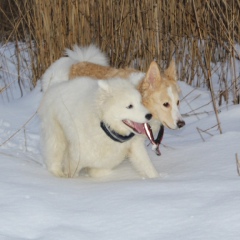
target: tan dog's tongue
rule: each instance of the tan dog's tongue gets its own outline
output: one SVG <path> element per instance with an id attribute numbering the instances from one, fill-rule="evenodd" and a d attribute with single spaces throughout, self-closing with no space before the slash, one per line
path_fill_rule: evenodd
<path id="1" fill-rule="evenodd" d="M 163 135 L 163 129 L 159 131 L 159 134 L 162 133 L 160 139 L 155 141 L 152 131 L 151 126 L 147 123 L 142 124 L 138 123 L 134 123 L 134 127 L 138 132 L 138 133 L 142 134 L 146 134 L 152 145 L 152 149 L 156 154 L 156 155 L 160 156 L 161 154 L 159 147 L 161 140 L 161 139 Z"/>
<path id="2" fill-rule="evenodd" d="M 163 136 L 164 130 L 164 128 L 162 124 L 161 126 L 156 140 L 154 140 L 154 138 L 151 127 L 148 123 L 145 123 L 144 126 L 145 132 L 153 146 L 152 145 L 152 149 L 156 154 L 156 155 L 160 156 L 161 154 L 159 147 Z"/>
<path id="3" fill-rule="evenodd" d="M 153 145 L 156 145 L 153 135 L 152 130 L 149 124 L 147 123 L 142 124 L 144 125 L 144 129 L 145 133 L 150 141 Z"/>

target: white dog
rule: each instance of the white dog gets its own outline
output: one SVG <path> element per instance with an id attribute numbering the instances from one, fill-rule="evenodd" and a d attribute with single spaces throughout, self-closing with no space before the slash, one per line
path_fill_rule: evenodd
<path id="1" fill-rule="evenodd" d="M 139 134 L 144 133 L 143 124 L 149 121 L 152 116 L 146 108 L 141 103 L 142 99 L 140 94 L 131 82 L 117 78 L 109 80 L 96 80 L 86 77 L 82 77 L 56 84 L 47 90 L 40 105 L 39 114 L 42 121 L 42 138 L 44 154 L 48 170 L 56 176 L 63 177 L 70 177 L 77 176 L 80 170 L 84 169 L 88 170 L 89 175 L 93 177 L 103 176 L 111 172 L 112 169 L 128 158 L 136 170 L 144 177 L 153 178 L 159 175 L 151 163 L 144 145 L 145 138 Z"/>

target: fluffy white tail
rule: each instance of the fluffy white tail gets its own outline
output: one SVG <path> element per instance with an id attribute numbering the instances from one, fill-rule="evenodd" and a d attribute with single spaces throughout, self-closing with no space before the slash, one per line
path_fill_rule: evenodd
<path id="1" fill-rule="evenodd" d="M 90 62 L 96 64 L 98 64 L 104 66 L 109 66 L 108 59 L 107 57 L 99 48 L 92 44 L 86 47 L 80 47 L 76 45 L 73 46 L 73 50 L 67 49 L 66 48 L 66 53 L 68 56 L 68 57 L 77 62 L 85 62 L 83 61 Z"/>
<path id="2" fill-rule="evenodd" d="M 53 63 L 46 71 L 43 75 L 42 78 L 42 89 L 44 92 L 51 86 L 57 83 L 64 82 L 62 81 L 67 81 L 69 78 L 69 73 L 72 65 L 81 62 L 85 61 L 104 66 L 109 66 L 108 59 L 108 58 L 99 48 L 94 45 L 90 45 L 86 47 L 80 47 L 76 45 L 74 45 L 73 50 L 67 49 L 66 48 L 66 53 L 69 57 L 62 57 Z"/>

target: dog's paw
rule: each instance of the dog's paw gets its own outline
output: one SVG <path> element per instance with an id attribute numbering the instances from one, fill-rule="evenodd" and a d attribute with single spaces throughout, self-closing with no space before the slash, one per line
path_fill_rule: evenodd
<path id="1" fill-rule="evenodd" d="M 69 176 L 63 172 L 62 169 L 56 168 L 51 168 L 47 170 L 49 170 L 49 172 L 50 172 L 55 176 L 57 177 L 66 178 Z"/>
<path id="2" fill-rule="evenodd" d="M 159 176 L 159 174 L 157 172 L 156 174 L 152 174 L 147 177 L 149 178 L 158 178 Z"/>
<path id="3" fill-rule="evenodd" d="M 168 173 L 162 172 L 159 174 L 160 179 L 161 178 L 166 178 L 170 175 Z"/>
<path id="4" fill-rule="evenodd" d="M 148 178 L 158 178 L 159 177 L 159 173 L 154 169 L 150 170 L 152 171 L 148 171 L 145 173 L 145 177 Z"/>
<path id="5" fill-rule="evenodd" d="M 109 175 L 113 172 L 112 171 L 111 169 L 101 169 L 93 168 L 89 168 L 87 172 L 88 172 L 88 175 L 94 178 L 104 177 Z"/>

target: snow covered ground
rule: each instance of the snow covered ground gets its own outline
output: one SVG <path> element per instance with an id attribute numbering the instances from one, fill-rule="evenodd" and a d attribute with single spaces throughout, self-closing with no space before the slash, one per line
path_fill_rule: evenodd
<path id="1" fill-rule="evenodd" d="M 176 131 L 166 130 L 161 148 L 162 156 L 157 157 L 148 145 L 148 151 L 153 163 L 161 174 L 159 179 L 141 179 L 127 161 L 116 169 L 111 176 L 97 180 L 83 176 L 73 179 L 63 179 L 52 176 L 44 167 L 39 144 L 39 119 L 35 114 L 42 96 L 39 84 L 33 91 L 29 92 L 23 97 L 7 103 L 0 100 L 0 164 L 1 168 L 0 179 L 0 240 L 23 240 L 27 239 L 48 240 L 102 239 L 107 240 L 140 239 L 157 240 L 161 239 L 176 240 L 236 240 L 240 239 L 240 178 L 237 172 L 235 154 L 240 154 L 240 105 L 221 107 L 219 115 L 223 134 L 219 134 L 216 124 L 216 118 L 210 100 L 210 93 L 202 89 L 194 89 L 180 81 L 182 92 L 181 112 L 185 115 L 186 126 L 182 130 Z"/>

